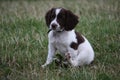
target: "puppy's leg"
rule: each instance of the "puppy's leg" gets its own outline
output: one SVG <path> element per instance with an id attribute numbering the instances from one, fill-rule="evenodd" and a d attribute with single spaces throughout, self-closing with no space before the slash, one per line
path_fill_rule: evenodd
<path id="1" fill-rule="evenodd" d="M 78 66 L 78 62 L 74 61 L 76 60 L 71 57 L 73 56 L 70 56 L 70 53 L 67 53 L 65 56 L 67 60 L 73 67 L 77 67 Z"/>
<path id="2" fill-rule="evenodd" d="M 56 49 L 55 48 L 52 44 L 49 44 L 48 47 L 49 51 L 48 49 L 48 54 L 47 58 L 46 63 L 42 65 L 43 68 L 49 64 L 53 61 L 53 58 L 55 54 Z"/>
<path id="3" fill-rule="evenodd" d="M 85 51 L 81 51 L 78 55 L 79 56 L 75 56 L 77 57 L 72 60 L 71 58 L 70 61 L 71 63 L 74 67 L 81 66 L 88 64 L 90 64 L 93 60 L 90 54 L 91 53 L 89 53 Z"/>
<path id="4" fill-rule="evenodd" d="M 71 53 L 66 53 L 65 55 L 65 59 L 69 61 L 71 57 L 70 54 Z"/>
<path id="5" fill-rule="evenodd" d="M 70 64 L 74 67 L 78 67 L 79 65 L 77 59 L 76 61 L 77 55 L 76 56 L 76 58 L 74 54 L 74 58 L 71 53 L 66 53 L 65 57 L 66 55 L 66 58 Z M 78 53 L 74 51 L 73 53 L 76 53 L 77 54 Z M 71 52 L 72 52 L 72 51 L 71 50 Z"/>

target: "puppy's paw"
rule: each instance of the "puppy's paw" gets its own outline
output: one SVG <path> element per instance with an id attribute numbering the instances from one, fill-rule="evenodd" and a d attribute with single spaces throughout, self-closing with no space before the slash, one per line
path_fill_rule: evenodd
<path id="1" fill-rule="evenodd" d="M 68 61 L 71 57 L 70 54 L 71 53 L 67 53 L 65 56 Z"/>
<path id="2" fill-rule="evenodd" d="M 43 68 L 44 68 L 48 65 L 44 64 L 40 66 L 42 67 Z"/>

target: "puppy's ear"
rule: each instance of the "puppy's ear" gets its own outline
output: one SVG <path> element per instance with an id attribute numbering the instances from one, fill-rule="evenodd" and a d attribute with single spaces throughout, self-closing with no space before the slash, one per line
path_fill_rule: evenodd
<path id="1" fill-rule="evenodd" d="M 70 30 L 74 29 L 78 22 L 78 16 L 77 16 L 70 11 L 68 9 L 66 12 L 66 23 L 65 30 L 69 31 Z"/>
<path id="2" fill-rule="evenodd" d="M 51 15 L 52 15 L 55 8 L 50 9 L 47 13 L 46 12 L 45 19 L 46 23 L 48 27 L 49 27 L 51 20 Z"/>

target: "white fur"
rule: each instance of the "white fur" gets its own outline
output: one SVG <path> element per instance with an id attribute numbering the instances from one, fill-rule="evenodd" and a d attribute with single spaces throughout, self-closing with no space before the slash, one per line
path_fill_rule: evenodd
<path id="1" fill-rule="evenodd" d="M 74 49 L 70 47 L 70 45 L 72 42 L 76 42 L 77 43 L 76 35 L 74 30 L 69 31 L 65 31 L 59 32 L 53 30 L 51 31 L 50 31 L 48 35 L 49 41 L 48 50 L 48 54 L 46 62 L 44 65 L 41 66 L 44 67 L 51 63 L 53 60 L 53 58 L 55 54 L 56 50 L 57 50 L 63 55 L 67 55 L 65 54 L 70 53 L 70 58 L 71 56 L 70 60 L 69 60 L 72 66 L 81 66 L 85 64 L 90 64 L 94 59 L 94 53 L 93 49 L 87 39 L 83 36 L 81 37 L 83 37 L 85 41 L 83 43 L 79 44 L 78 48 L 79 49 L 75 50 Z M 56 19 L 56 17 L 51 23 L 51 24 L 54 23 L 58 24 L 58 28 L 60 26 L 57 22 Z M 57 9 L 56 11 L 56 15 L 58 15 L 61 9 Z"/>

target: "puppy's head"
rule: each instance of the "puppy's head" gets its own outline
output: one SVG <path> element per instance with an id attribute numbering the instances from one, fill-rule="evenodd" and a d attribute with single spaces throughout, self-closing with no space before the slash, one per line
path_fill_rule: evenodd
<path id="1" fill-rule="evenodd" d="M 47 12 L 45 16 L 46 23 L 50 30 L 51 29 L 57 31 L 63 31 L 64 30 L 69 31 L 73 29 L 75 29 L 73 28 L 77 25 L 78 21 L 78 17 L 70 11 L 63 8 L 53 8 Z"/>

